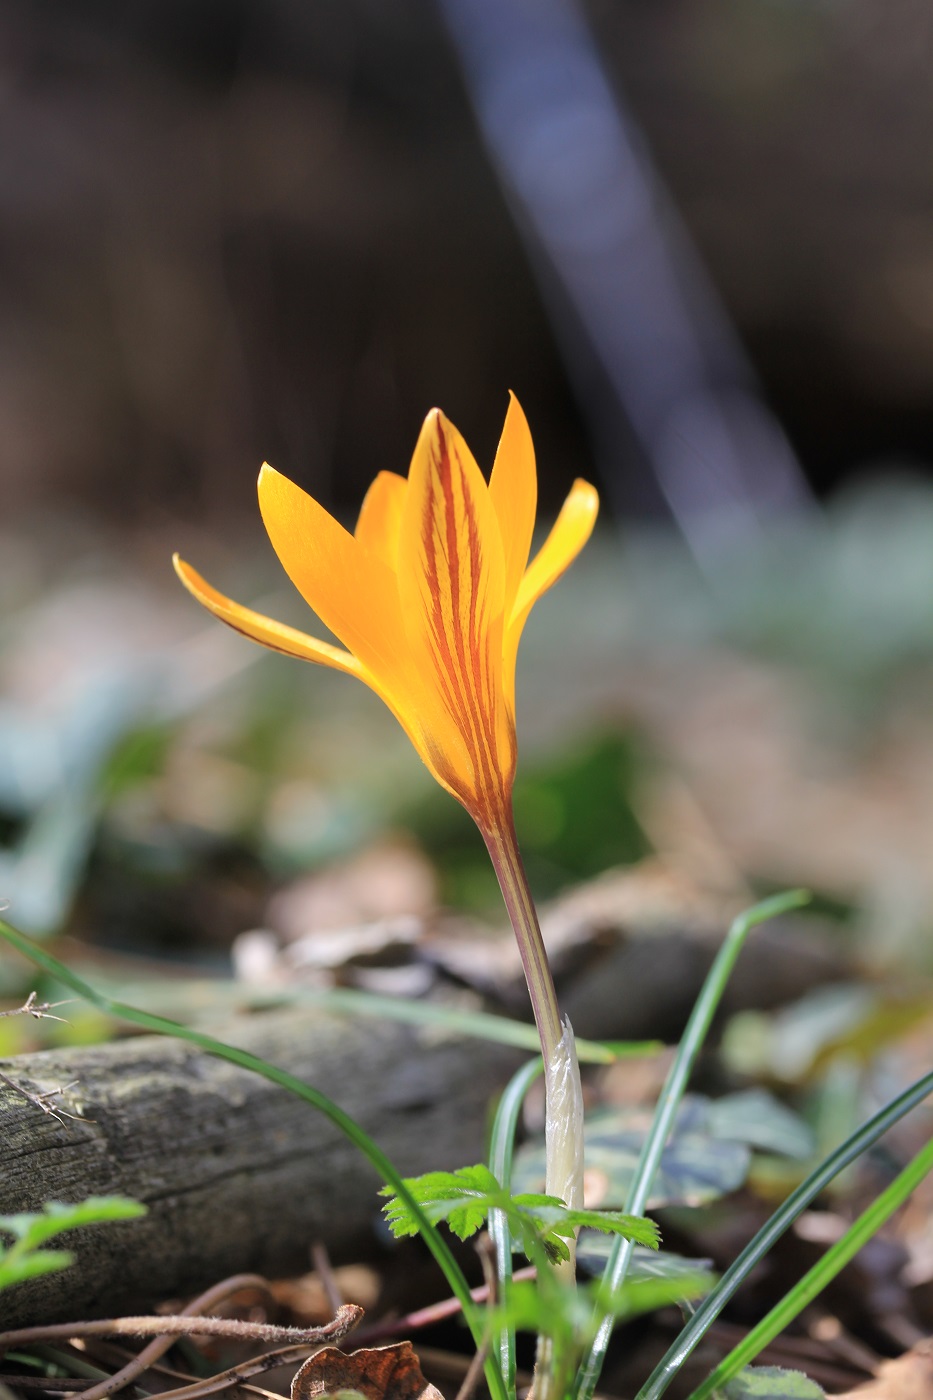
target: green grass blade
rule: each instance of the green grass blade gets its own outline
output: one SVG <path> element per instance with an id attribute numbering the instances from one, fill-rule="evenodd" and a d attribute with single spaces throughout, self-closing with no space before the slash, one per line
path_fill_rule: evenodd
<path id="1" fill-rule="evenodd" d="M 931 1140 L 896 1178 L 863 1213 L 853 1225 L 747 1335 L 692 1394 L 689 1400 L 705 1400 L 719 1387 L 725 1384 L 758 1355 L 817 1296 L 899 1207 L 933 1168 L 933 1140 Z"/>
<path id="2" fill-rule="evenodd" d="M 297 999 L 358 1014 L 397 1020 L 411 1024 L 440 1025 L 447 1031 L 456 1030 L 465 1035 L 501 1043 L 534 1052 L 540 1048 L 540 1039 L 535 1025 L 486 1012 L 463 1011 L 453 1007 L 388 997 L 351 988 L 301 990 Z M 606 1044 L 593 1041 L 577 1040 L 577 1053 L 581 1062 L 609 1064 L 620 1058 L 654 1053 L 659 1047 L 657 1042 L 620 1043 Z"/>
<path id="3" fill-rule="evenodd" d="M 708 974 L 694 1007 L 659 1099 L 650 1131 L 644 1145 L 624 1207 L 626 1212 L 636 1215 L 644 1213 L 663 1152 L 697 1057 L 738 956 L 749 933 L 757 925 L 803 905 L 810 897 L 806 891 L 797 890 L 769 898 L 745 911 L 734 920 Z M 597 1384 L 613 1328 L 612 1316 L 605 1312 L 599 1319 L 595 1336 L 578 1372 L 576 1388 L 577 1400 L 591 1400 Z M 603 1277 L 607 1293 L 611 1297 L 624 1283 L 633 1249 L 632 1242 L 620 1238 L 610 1254 Z"/>
<path id="4" fill-rule="evenodd" d="M 485 1011 L 470 1011 L 444 1004 L 386 996 L 355 988 L 315 988 L 307 987 L 252 989 L 239 983 L 204 979 L 156 982 L 151 981 L 123 988 L 130 1001 L 151 1002 L 158 997 L 174 999 L 176 1016 L 222 1004 L 240 1009 L 268 1009 L 280 1006 L 311 1006 L 421 1026 L 437 1026 L 470 1037 L 504 1044 L 536 1053 L 541 1044 L 535 1025 Z M 610 1064 L 619 1059 L 653 1054 L 664 1047 L 657 1041 L 628 1042 L 576 1040 L 580 1062 Z"/>
<path id="5" fill-rule="evenodd" d="M 459 1301 L 477 1347 L 482 1346 L 485 1333 L 483 1317 L 471 1298 L 468 1284 L 445 1241 L 412 1197 L 399 1173 L 375 1142 L 336 1104 L 322 1093 L 285 1071 L 248 1052 L 166 1018 L 142 1011 L 100 993 L 44 949 L 0 919 L 0 935 L 30 961 L 43 969 L 86 1000 L 111 1015 L 151 1031 L 186 1040 L 207 1052 L 258 1074 L 297 1095 L 326 1116 L 366 1157 L 377 1172 L 404 1200 L 418 1220 L 423 1238 Z M 507 1400 L 502 1378 L 493 1358 L 486 1365 L 487 1382 L 495 1400 Z"/>
<path id="6" fill-rule="evenodd" d="M 506 1190 L 510 1189 L 515 1137 L 521 1107 L 528 1090 L 536 1077 L 543 1072 L 543 1060 L 539 1057 L 524 1066 L 513 1075 L 499 1102 L 491 1135 L 489 1167 L 493 1174 Z M 498 1303 L 507 1309 L 507 1301 L 512 1275 L 512 1240 L 507 1220 L 502 1211 L 492 1210 L 489 1217 L 489 1233 L 495 1247 L 499 1295 Z M 498 1342 L 499 1363 L 508 1394 L 512 1396 L 515 1391 L 516 1364 L 515 1353 L 515 1328 L 509 1324 L 500 1331 Z"/>
<path id="7" fill-rule="evenodd" d="M 656 1400 L 675 1377 L 689 1355 L 726 1304 L 761 1259 L 800 1214 L 834 1178 L 869 1148 L 904 1116 L 933 1092 L 933 1071 L 921 1078 L 870 1119 L 817 1167 L 770 1218 L 722 1276 L 716 1287 L 700 1305 L 640 1391 L 635 1400 Z"/>

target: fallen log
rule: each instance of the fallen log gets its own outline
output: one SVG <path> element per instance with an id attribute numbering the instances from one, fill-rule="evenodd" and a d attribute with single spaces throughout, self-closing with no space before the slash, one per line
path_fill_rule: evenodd
<path id="1" fill-rule="evenodd" d="M 249 1270 L 276 1276 L 307 1269 L 310 1245 L 321 1239 L 338 1255 L 372 1247 L 380 1181 L 366 1159 L 323 1114 L 260 1076 L 170 1038 L 148 1036 L 94 1047 L 40 1052 L 0 1063 L 0 1070 L 39 1096 L 77 1079 L 55 1102 L 78 1117 L 58 1120 L 4 1085 L 0 1090 L 1 1141 L 0 1214 L 38 1209 L 48 1198 L 75 1202 L 91 1195 L 121 1193 L 146 1203 L 146 1218 L 73 1232 L 56 1242 L 75 1250 L 76 1263 L 65 1272 L 37 1277 L 0 1294 L 0 1326 L 8 1327 L 151 1308 L 155 1300 L 190 1294 L 229 1273 Z M 316 1011 L 279 1011 L 239 1018 L 214 1033 L 312 1083 L 359 1121 L 404 1174 L 465 1164 L 482 1157 L 488 1100 L 522 1057 L 512 1049 L 390 1023 Z"/>

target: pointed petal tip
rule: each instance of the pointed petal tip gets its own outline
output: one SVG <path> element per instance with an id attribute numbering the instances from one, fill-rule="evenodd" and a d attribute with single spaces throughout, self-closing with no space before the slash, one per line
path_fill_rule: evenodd
<path id="1" fill-rule="evenodd" d="M 452 435 L 456 434 L 456 430 L 450 420 L 440 408 L 435 406 L 430 409 L 423 421 L 418 437 L 413 457 L 413 461 L 420 451 L 427 450 L 433 454 L 443 442 L 450 439 Z M 409 478 L 412 472 L 409 468 Z"/>
<path id="2" fill-rule="evenodd" d="M 584 501 L 591 505 L 594 509 L 598 510 L 600 502 L 599 494 L 594 486 L 583 478 L 576 478 L 573 483 L 571 490 L 570 495 L 578 495 Z"/>
<path id="3" fill-rule="evenodd" d="M 172 556 L 172 562 L 175 572 L 178 577 L 186 587 L 190 587 L 190 580 L 192 576 L 196 576 L 195 572 L 189 564 L 181 558 L 180 552 L 175 551 Z"/>
<path id="4" fill-rule="evenodd" d="M 211 600 L 221 597 L 191 565 L 181 558 L 180 554 L 177 552 L 173 554 L 172 560 L 176 575 L 188 592 L 197 600 L 212 611 Z M 239 605 L 231 604 L 232 608 Z"/>
<path id="5" fill-rule="evenodd" d="M 595 524 L 600 508 L 600 498 L 595 486 L 583 479 L 579 478 L 574 481 L 570 494 L 576 503 L 578 509 L 589 516 L 591 521 L 591 527 Z"/>

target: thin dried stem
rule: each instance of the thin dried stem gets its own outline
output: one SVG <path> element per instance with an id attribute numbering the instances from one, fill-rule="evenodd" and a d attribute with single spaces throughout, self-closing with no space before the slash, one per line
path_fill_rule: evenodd
<path id="1" fill-rule="evenodd" d="M 0 1070 L 0 1080 L 45 1114 L 54 1118 L 64 1127 L 64 1118 L 80 1122 L 93 1122 L 82 1115 L 70 1113 L 60 1105 L 53 1105 L 53 1100 L 72 1089 L 81 1081 L 75 1080 L 53 1090 L 36 1093 L 27 1089 Z"/>
<path id="2" fill-rule="evenodd" d="M 312 1247 L 311 1253 L 314 1268 L 318 1274 L 330 1308 L 336 1313 L 344 1301 L 326 1248 L 322 1242 L 316 1242 Z"/>
<path id="3" fill-rule="evenodd" d="M 437 1303 L 414 1311 L 404 1316 L 375 1323 L 360 1330 L 356 1340 L 358 1345 L 367 1345 L 382 1339 L 423 1329 L 457 1314 L 461 1311 L 460 1301 L 455 1297 L 450 1297 Z M 489 1285 L 484 1284 L 471 1290 L 471 1299 L 482 1304 L 490 1299 Z M 517 1281 L 536 1278 L 536 1270 L 533 1264 L 513 1272 L 513 1279 Z"/>
<path id="4" fill-rule="evenodd" d="M 29 1327 L 0 1333 L 0 1349 L 32 1343 L 83 1337 L 108 1336 L 173 1336 L 204 1335 L 226 1337 L 283 1344 L 287 1347 L 318 1345 L 339 1340 L 357 1324 L 363 1315 L 363 1308 L 347 1303 L 341 1307 L 333 1321 L 319 1328 L 304 1329 L 230 1319 L 206 1317 L 195 1318 L 189 1315 L 138 1316 Z"/>
<path id="5" fill-rule="evenodd" d="M 132 1360 L 105 1381 L 93 1385 L 84 1392 L 84 1400 L 99 1400 L 118 1391 L 135 1379 L 157 1361 L 175 1342 L 176 1334 L 164 1333 L 147 1345 Z M 256 1288 L 269 1293 L 269 1284 L 261 1275 L 241 1274 L 232 1276 L 220 1282 L 191 1301 L 182 1311 L 183 1316 L 198 1316 L 232 1295 L 246 1288 Z"/>
<path id="6" fill-rule="evenodd" d="M 20 1007 L 0 1011 L 0 1018 L 25 1014 L 30 1015 L 36 1019 L 49 1019 L 68 1024 L 67 1019 L 52 1014 L 53 1010 L 62 1005 L 71 1004 L 75 999 L 68 999 L 53 1003 L 36 1003 L 37 992 L 32 991 Z"/>
<path id="7" fill-rule="evenodd" d="M 59 1105 L 53 1106 L 53 1100 L 70 1089 L 75 1087 L 77 1080 L 53 1090 L 38 1094 L 28 1090 L 0 1071 L 0 1080 L 42 1112 L 54 1118 L 63 1126 L 65 1117 L 74 1121 L 88 1121 L 80 1115 L 72 1114 Z M 37 1003 L 37 994 L 33 989 L 20 1007 L 0 1011 L 0 1018 L 22 1015 L 29 1015 L 36 1019 L 48 1019 L 68 1024 L 67 1019 L 53 1014 L 55 1008 L 71 1003 L 75 999 L 68 999 L 53 1003 Z"/>
<path id="8" fill-rule="evenodd" d="M 466 1374 L 456 1396 L 456 1400 L 470 1400 L 482 1375 L 489 1349 L 491 1338 L 491 1329 L 487 1327 L 483 1340 L 472 1359 Z M 477 1242 L 476 1249 L 481 1261 L 490 1306 L 495 1306 L 497 1294 L 497 1278 L 495 1264 L 495 1250 L 488 1234 L 484 1232 Z"/>

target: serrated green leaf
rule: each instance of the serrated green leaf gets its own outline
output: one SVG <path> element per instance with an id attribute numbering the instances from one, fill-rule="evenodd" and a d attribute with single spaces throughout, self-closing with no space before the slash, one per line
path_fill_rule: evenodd
<path id="1" fill-rule="evenodd" d="M 652 1221 L 644 1217 L 613 1211 L 573 1210 L 566 1213 L 567 1222 L 573 1228 L 591 1228 L 601 1232 L 621 1235 L 641 1245 L 651 1249 L 659 1249 L 660 1233 L 658 1226 Z"/>
<path id="2" fill-rule="evenodd" d="M 566 1210 L 563 1201 L 558 1197 L 541 1193 L 526 1193 L 514 1194 L 511 1199 L 519 1207 L 531 1209 L 553 1207 L 557 1209 Z"/>
<path id="3" fill-rule="evenodd" d="M 552 1262 L 569 1258 L 568 1240 L 583 1226 L 623 1235 L 651 1248 L 658 1247 L 658 1230 L 652 1221 L 618 1212 L 601 1212 L 569 1209 L 559 1198 L 541 1193 L 523 1193 L 513 1197 L 499 1183 L 487 1166 L 479 1164 L 452 1172 L 434 1172 L 405 1181 L 411 1194 L 433 1223 L 445 1222 L 460 1239 L 467 1239 L 483 1227 L 490 1210 L 501 1210 L 507 1218 L 511 1232 L 529 1257 L 533 1259 L 536 1246 L 543 1249 Z M 418 1226 L 409 1208 L 389 1187 L 380 1192 L 390 1198 L 383 1211 L 393 1233 L 398 1237 L 417 1234 Z"/>
<path id="4" fill-rule="evenodd" d="M 775 1367 L 765 1366 L 747 1368 L 725 1385 L 724 1394 L 727 1400 L 825 1400 L 825 1393 L 819 1385 L 801 1372 Z"/>
<path id="5" fill-rule="evenodd" d="M 406 1178 L 405 1183 L 414 1198 L 434 1223 L 445 1221 L 457 1238 L 466 1239 L 482 1228 L 490 1207 L 490 1198 L 503 1196 L 502 1188 L 484 1163 L 450 1172 L 431 1172 L 415 1178 Z M 396 1238 L 418 1234 L 418 1224 L 408 1207 L 388 1186 L 379 1193 L 390 1198 L 383 1212 Z M 494 1199 L 491 1204 L 498 1205 L 499 1201 Z"/>

